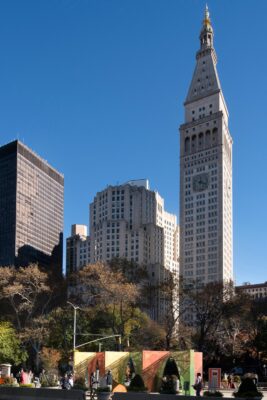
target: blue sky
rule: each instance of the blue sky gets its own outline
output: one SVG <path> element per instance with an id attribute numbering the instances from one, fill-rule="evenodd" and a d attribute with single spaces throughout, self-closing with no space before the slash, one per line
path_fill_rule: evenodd
<path id="1" fill-rule="evenodd" d="M 19 138 L 65 175 L 65 237 L 69 235 L 71 223 L 88 223 L 88 206 L 96 192 L 105 188 L 107 184 L 122 183 L 130 179 L 149 178 L 152 187 L 164 197 L 167 210 L 178 214 L 179 170 L 178 126 L 183 122 L 183 104 L 195 64 L 195 54 L 199 46 L 198 39 L 205 2 L 199 0 L 0 0 L 0 145 Z M 210 0 L 208 4 L 215 33 L 215 46 L 218 57 L 218 71 L 230 114 L 230 128 L 234 142 L 233 152 L 234 228 L 234 268 L 237 284 L 245 281 L 258 282 L 266 281 L 267 211 L 266 150 L 267 146 L 266 117 L 267 91 L 267 22 L 267 0 Z"/>

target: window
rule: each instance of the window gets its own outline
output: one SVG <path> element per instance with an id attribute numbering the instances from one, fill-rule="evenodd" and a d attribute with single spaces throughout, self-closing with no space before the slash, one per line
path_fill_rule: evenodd
<path id="1" fill-rule="evenodd" d="M 190 141 L 189 137 L 186 137 L 185 139 L 184 148 L 185 154 L 188 154 L 190 150 Z"/>

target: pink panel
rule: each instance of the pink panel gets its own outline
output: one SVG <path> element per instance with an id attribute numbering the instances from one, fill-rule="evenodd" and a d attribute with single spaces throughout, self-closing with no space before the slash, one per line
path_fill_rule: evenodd
<path id="1" fill-rule="evenodd" d="M 170 354 L 170 352 L 168 351 L 143 351 L 143 364 L 142 366 L 143 370 L 158 362 L 160 359 L 164 358 Z"/>
<path id="2" fill-rule="evenodd" d="M 201 376 L 203 376 L 203 353 L 201 352 L 194 352 L 194 369 L 195 377 L 197 373 L 201 373 Z"/>
<path id="3" fill-rule="evenodd" d="M 163 361 L 168 358 L 170 354 L 170 352 L 166 351 L 143 351 L 143 377 L 145 384 L 149 391 L 151 391 L 155 390 L 154 387 L 154 383 L 158 370 Z"/>

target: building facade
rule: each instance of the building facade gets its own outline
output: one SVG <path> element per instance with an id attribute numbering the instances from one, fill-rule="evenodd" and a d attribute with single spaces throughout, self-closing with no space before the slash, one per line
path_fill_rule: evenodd
<path id="1" fill-rule="evenodd" d="M 196 54 L 196 65 L 193 76 L 184 105 L 185 109 L 185 121 L 180 127 L 180 266 L 181 274 L 186 282 L 197 283 L 198 287 L 203 286 L 209 282 L 222 281 L 228 281 L 233 279 L 232 251 L 232 139 L 228 126 L 228 111 L 216 68 L 217 58 L 213 43 L 214 35 L 207 6 L 200 35 L 200 48 Z"/>
<path id="2" fill-rule="evenodd" d="M 0 266 L 25 266 L 31 263 L 37 263 L 48 270 L 60 275 L 62 271 L 63 233 L 63 211 L 64 177 L 25 145 L 17 140 L 0 148 Z"/>
<path id="3" fill-rule="evenodd" d="M 109 186 L 104 190 L 96 194 L 94 200 L 90 205 L 90 237 L 73 235 L 67 239 L 67 265 L 73 265 L 69 270 L 77 270 L 87 263 L 94 263 L 98 261 L 108 262 L 115 258 L 122 258 L 147 267 L 151 283 L 159 283 L 165 279 L 168 271 L 178 275 L 179 267 L 179 231 L 176 216 L 165 211 L 163 198 L 156 192 L 150 191 L 148 180 L 140 180 L 136 181 L 130 181 L 124 184 L 116 186 Z M 158 320 L 164 311 L 165 304 L 158 298 L 151 311 L 151 317 Z M 76 253 L 71 262 L 71 247 L 75 246 L 75 250 L 72 249 L 72 254 Z"/>
<path id="4" fill-rule="evenodd" d="M 242 292 L 250 296 L 255 300 L 267 299 L 267 281 L 263 283 L 253 284 L 247 282 L 242 285 L 238 286 L 235 287 L 236 292 Z"/>
<path id="5" fill-rule="evenodd" d="M 80 269 L 86 265 L 90 264 L 90 238 L 87 234 L 87 225 L 82 225 L 74 224 L 71 228 L 71 235 L 66 241 L 66 274 L 69 275 L 72 273 L 76 272 Z"/>

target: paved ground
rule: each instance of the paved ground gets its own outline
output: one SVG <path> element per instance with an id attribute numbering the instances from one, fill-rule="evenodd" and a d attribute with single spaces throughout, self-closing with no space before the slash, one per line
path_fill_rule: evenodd
<path id="1" fill-rule="evenodd" d="M 221 390 L 221 392 L 225 395 L 223 396 L 227 398 L 232 397 L 234 398 L 233 394 L 232 396 L 233 390 Z M 263 390 L 262 393 L 263 391 L 264 396 L 262 400 L 267 400 L 267 390 Z M 87 400 L 91 400 L 89 393 L 86 398 Z M 97 398 L 92 399 L 94 400 Z"/>
<path id="2" fill-rule="evenodd" d="M 233 391 L 234 390 L 221 390 L 221 391 L 224 395 L 224 397 L 235 397 L 232 395 Z M 263 399 L 266 400 L 267 400 L 267 391 L 266 389 L 262 390 L 260 389 L 262 388 L 258 388 L 258 390 L 263 392 L 264 396 Z"/>

